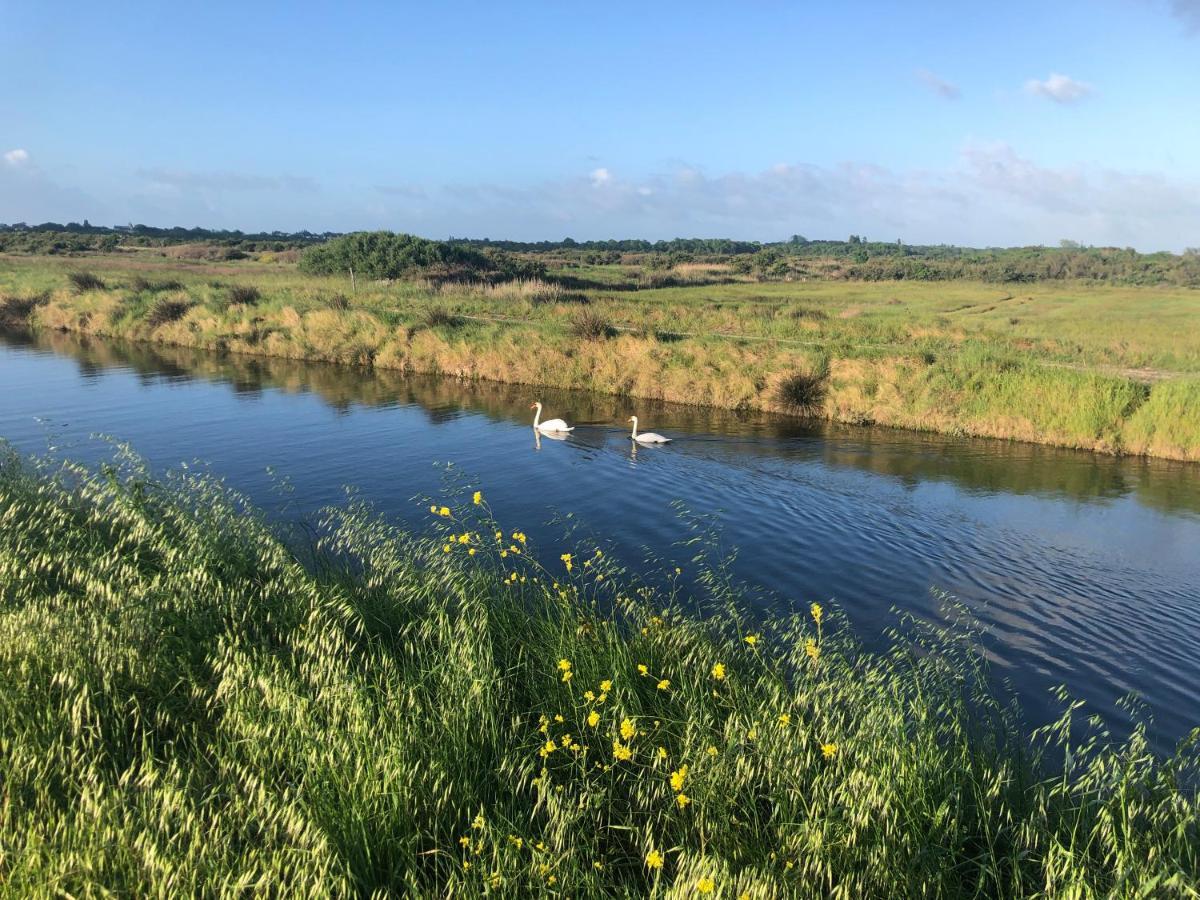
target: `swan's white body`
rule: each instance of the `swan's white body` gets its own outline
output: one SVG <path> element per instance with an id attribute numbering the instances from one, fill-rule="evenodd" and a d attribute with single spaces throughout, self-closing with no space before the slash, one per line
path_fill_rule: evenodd
<path id="1" fill-rule="evenodd" d="M 633 423 L 631 438 L 636 442 L 649 444 L 656 443 L 669 443 L 671 439 L 653 432 L 638 433 L 638 419 L 635 415 L 629 419 Z"/>
<path id="2" fill-rule="evenodd" d="M 563 433 L 573 431 L 573 427 L 569 426 L 563 419 L 557 418 L 544 421 L 540 421 L 542 406 L 541 402 L 537 402 L 530 407 L 536 409 L 533 427 L 537 430 L 544 433 Z"/>

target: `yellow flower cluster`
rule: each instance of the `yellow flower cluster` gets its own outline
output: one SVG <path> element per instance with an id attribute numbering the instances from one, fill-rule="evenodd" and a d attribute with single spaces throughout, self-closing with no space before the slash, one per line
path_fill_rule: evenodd
<path id="1" fill-rule="evenodd" d="M 712 677 L 716 680 L 721 681 L 725 680 L 726 674 L 726 666 L 722 663 L 715 663 L 711 671 Z"/>

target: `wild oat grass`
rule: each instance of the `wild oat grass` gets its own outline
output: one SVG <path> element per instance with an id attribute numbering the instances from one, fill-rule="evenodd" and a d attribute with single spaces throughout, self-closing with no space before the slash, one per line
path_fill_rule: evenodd
<path id="1" fill-rule="evenodd" d="M 673 573 L 627 573 L 591 544 L 540 565 L 518 524 L 493 521 L 483 492 L 433 504 L 425 537 L 400 532 L 357 503 L 326 511 L 308 540 L 284 540 L 242 498 L 190 470 L 156 481 L 129 456 L 97 471 L 4 456 L 0 471 L 0 884 L 7 895 L 568 896 L 873 897 L 1196 896 L 1200 872 L 1195 740 L 1166 761 L 1150 756 L 1141 728 L 1121 743 L 1089 730 L 1070 706 L 1061 722 L 1026 741 L 1011 714 L 989 694 L 971 632 L 905 625 L 891 653 L 872 655 L 855 646 L 836 614 L 817 605 L 765 622 L 749 618 L 719 568 L 699 572 L 697 596 L 684 596 Z"/>

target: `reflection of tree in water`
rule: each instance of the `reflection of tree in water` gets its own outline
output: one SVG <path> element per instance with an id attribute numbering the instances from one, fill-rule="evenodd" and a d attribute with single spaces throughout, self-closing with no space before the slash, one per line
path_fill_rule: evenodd
<path id="1" fill-rule="evenodd" d="M 1143 458 L 1122 458 L 1039 445 L 983 439 L 958 438 L 883 428 L 836 425 L 754 412 L 676 406 L 650 400 L 408 374 L 396 370 L 355 368 L 338 365 L 78 337 L 63 332 L 0 333 L 0 341 L 8 345 L 46 349 L 77 360 L 82 377 L 94 379 L 111 367 L 127 367 L 143 381 L 200 379 L 228 384 L 239 397 L 257 396 L 265 389 L 314 394 L 342 415 L 356 405 L 375 407 L 398 405 L 422 408 L 432 424 L 445 424 L 467 413 L 510 424 L 531 425 L 530 403 L 542 399 L 547 415 L 564 417 L 579 427 L 571 436 L 572 443 L 599 446 L 624 429 L 624 421 L 634 412 L 657 429 L 678 437 L 718 435 L 725 440 L 705 442 L 706 452 L 791 460 L 818 460 L 831 466 L 875 473 L 914 485 L 924 482 L 949 482 L 971 491 L 1068 497 L 1084 502 L 1100 502 L 1132 494 L 1143 504 L 1166 512 L 1187 511 L 1200 514 L 1200 471 L 1195 464 Z M 693 452 L 686 440 L 673 443 L 671 452 Z"/>

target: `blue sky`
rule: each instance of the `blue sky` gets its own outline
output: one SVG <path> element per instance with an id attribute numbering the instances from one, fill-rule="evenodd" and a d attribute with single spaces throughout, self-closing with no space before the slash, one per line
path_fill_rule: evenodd
<path id="1" fill-rule="evenodd" d="M 0 95 L 0 221 L 80 220 L 261 229 L 344 230 L 381 227 L 438 237 L 471 235 L 523 239 L 718 236 L 773 240 L 794 234 L 985 245 L 1079 241 L 1152 249 L 1200 246 L 1200 0 L 980 4 L 622 3 L 208 3 L 50 3 L 0 0 L 0 49 L 6 86 Z"/>

